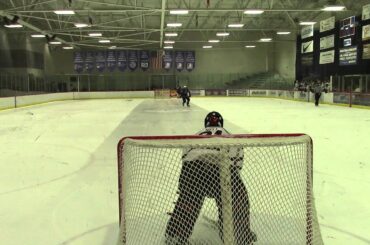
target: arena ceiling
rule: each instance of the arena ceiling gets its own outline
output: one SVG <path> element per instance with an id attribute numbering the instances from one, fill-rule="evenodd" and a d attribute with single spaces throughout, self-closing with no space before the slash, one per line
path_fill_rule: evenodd
<path id="1" fill-rule="evenodd" d="M 61 41 L 63 45 L 84 48 L 106 48 L 114 46 L 118 48 L 131 49 L 159 49 L 166 45 L 163 41 L 170 40 L 175 41 L 174 48 L 201 48 L 212 39 L 217 39 L 221 42 L 212 44 L 216 48 L 240 47 L 257 42 L 264 37 L 270 37 L 275 42 L 290 40 L 294 40 L 297 32 L 300 28 L 299 21 L 319 21 L 332 16 L 339 18 L 361 14 L 362 6 L 368 3 L 368 0 L 342 0 L 338 1 L 318 0 L 267 0 L 263 1 L 255 0 L 9 0 L 0 2 L 0 15 L 11 20 L 16 16 L 20 17 L 18 23 L 23 24 L 22 28 L 13 29 L 5 28 L 7 31 L 47 35 L 51 39 Z M 322 8 L 329 5 L 344 5 L 346 10 L 338 12 L 331 12 L 323 11 Z M 263 9 L 264 13 L 256 15 L 245 14 L 244 11 L 249 9 Z M 169 10 L 182 9 L 189 10 L 188 14 L 182 15 L 172 15 Z M 54 13 L 55 10 L 73 10 L 75 14 L 71 15 L 59 15 Z M 245 25 L 241 28 L 231 28 L 227 26 L 233 23 L 241 23 Z M 181 23 L 182 27 L 167 27 L 167 23 Z M 178 36 L 169 38 L 164 35 L 169 32 L 176 32 Z M 74 23 L 85 23 L 88 27 L 80 28 L 76 27 Z M 277 35 L 277 31 L 286 31 L 291 33 L 285 36 Z M 217 37 L 218 32 L 228 32 L 229 36 Z M 101 33 L 102 37 L 90 37 L 90 33 Z M 100 43 L 99 40 L 109 40 L 109 43 Z"/>

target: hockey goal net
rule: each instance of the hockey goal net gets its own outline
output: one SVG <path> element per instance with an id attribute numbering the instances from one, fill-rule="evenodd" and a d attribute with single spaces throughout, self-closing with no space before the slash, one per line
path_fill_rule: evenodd
<path id="1" fill-rule="evenodd" d="M 154 244 L 208 244 L 212 245 L 225 244 L 231 245 L 252 244 L 322 244 L 314 204 L 312 185 L 312 140 L 308 135 L 292 134 L 290 135 L 246 135 L 210 136 L 168 136 L 134 137 L 123 138 L 118 145 L 120 232 L 119 244 L 139 245 Z"/>

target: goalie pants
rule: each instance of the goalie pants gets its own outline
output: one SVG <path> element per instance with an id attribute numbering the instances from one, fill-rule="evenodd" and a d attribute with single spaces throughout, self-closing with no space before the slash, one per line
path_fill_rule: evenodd
<path id="1" fill-rule="evenodd" d="M 219 217 L 218 220 L 221 238 L 223 241 L 222 227 L 223 223 L 222 218 L 222 206 L 220 180 L 219 167 L 213 164 L 207 164 L 197 161 L 184 162 L 180 175 L 179 184 L 179 196 L 176 202 L 174 210 L 167 225 L 166 232 L 166 237 L 175 237 L 180 240 L 181 244 L 186 244 L 191 234 L 203 204 L 205 197 L 214 198 L 217 204 Z M 238 244 L 249 244 L 251 240 L 249 201 L 247 190 L 242 181 L 239 174 L 239 168 L 234 166 L 230 168 L 231 173 L 232 195 L 232 213 L 234 228 L 235 239 Z"/>
<path id="2" fill-rule="evenodd" d="M 190 97 L 186 96 L 182 96 L 183 103 L 183 107 L 185 104 L 185 102 L 188 107 L 190 102 Z"/>

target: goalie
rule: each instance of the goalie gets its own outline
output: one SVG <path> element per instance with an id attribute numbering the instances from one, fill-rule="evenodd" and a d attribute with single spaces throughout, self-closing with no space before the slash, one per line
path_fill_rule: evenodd
<path id="1" fill-rule="evenodd" d="M 221 239 L 223 240 L 222 202 L 221 198 L 220 171 L 217 160 L 220 155 L 220 149 L 216 148 L 208 148 L 196 149 L 192 148 L 185 152 L 182 157 L 183 164 L 180 175 L 179 182 L 179 195 L 172 214 L 167 224 L 166 231 L 166 243 L 169 245 L 179 245 L 187 244 L 206 197 L 215 199 L 218 210 L 218 221 Z M 251 244 L 258 239 L 250 228 L 250 223 L 249 200 L 247 190 L 243 183 L 239 173 L 242 167 L 243 161 L 243 148 L 231 147 L 228 151 L 228 157 L 232 163 L 230 168 L 231 178 L 232 217 L 234 229 L 234 236 L 237 245 L 244 245 Z M 205 119 L 205 128 L 197 134 L 200 135 L 219 135 L 230 134 L 223 127 L 223 117 L 217 112 L 213 111 L 208 114 Z"/>

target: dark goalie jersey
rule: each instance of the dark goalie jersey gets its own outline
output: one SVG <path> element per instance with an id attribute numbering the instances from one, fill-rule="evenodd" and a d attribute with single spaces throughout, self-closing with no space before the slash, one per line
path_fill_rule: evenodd
<path id="1" fill-rule="evenodd" d="M 198 161 L 209 164 L 213 164 L 217 165 L 221 161 L 222 157 L 221 149 L 216 147 L 204 147 L 200 148 L 192 148 L 184 149 L 184 153 L 181 160 L 191 162 Z M 241 168 L 243 163 L 243 147 L 229 147 L 225 148 L 230 160 L 234 166 Z M 230 133 L 225 129 L 221 127 L 207 127 L 197 133 L 197 135 L 229 135 Z"/>

